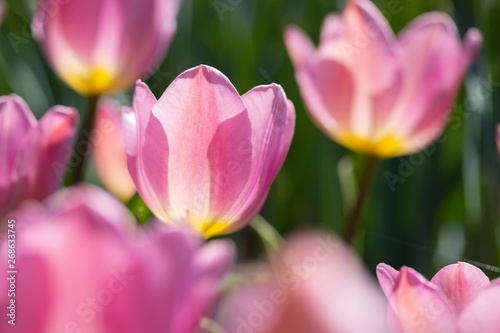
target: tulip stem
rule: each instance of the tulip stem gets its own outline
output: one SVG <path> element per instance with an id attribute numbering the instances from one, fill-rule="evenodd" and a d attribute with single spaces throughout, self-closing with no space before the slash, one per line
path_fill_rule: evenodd
<path id="1" fill-rule="evenodd" d="M 279 250 L 282 242 L 282 237 L 274 227 L 265 219 L 259 214 L 250 224 L 250 225 L 257 233 L 261 239 L 268 253 L 273 253 Z"/>
<path id="2" fill-rule="evenodd" d="M 87 111 L 83 119 L 81 128 L 75 146 L 69 169 L 66 176 L 66 185 L 73 185 L 84 180 L 88 161 L 93 150 L 91 136 L 94 126 L 99 96 L 97 95 L 90 95 L 87 100 Z"/>
<path id="3" fill-rule="evenodd" d="M 361 226 L 361 220 L 364 207 L 372 186 L 375 176 L 379 160 L 378 158 L 370 155 L 366 155 L 360 181 L 359 190 L 359 194 L 354 207 L 351 211 L 346 220 L 344 238 L 351 245 L 355 237 L 358 233 Z"/>

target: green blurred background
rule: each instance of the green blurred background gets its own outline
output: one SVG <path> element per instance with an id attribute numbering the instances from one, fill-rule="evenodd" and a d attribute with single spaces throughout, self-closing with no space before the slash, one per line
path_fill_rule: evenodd
<path id="1" fill-rule="evenodd" d="M 425 153 L 383 161 L 380 165 L 372 194 L 364 214 L 364 226 L 355 246 L 372 270 L 378 262 L 385 262 L 397 267 L 404 265 L 411 266 L 429 276 L 444 265 L 466 259 L 480 265 L 492 277 L 500 276 L 496 267 L 500 266 L 499 185 L 499 165 L 495 139 L 495 125 L 500 120 L 500 38 L 500 0 L 383 0 L 373 2 L 383 11 L 396 33 L 420 13 L 436 10 L 447 12 L 454 18 L 462 35 L 473 25 L 484 33 L 484 47 L 476 63 L 467 76 L 459 97 L 450 123 L 442 139 Z M 270 193 L 262 214 L 283 235 L 302 227 L 319 226 L 340 233 L 345 215 L 356 193 L 355 181 L 362 159 L 330 140 L 314 126 L 307 115 L 294 78 L 294 71 L 284 47 L 282 36 L 284 26 L 298 24 L 317 43 L 322 22 L 327 13 L 338 12 L 345 6 L 345 0 L 184 0 L 181 5 L 176 36 L 165 61 L 147 81 L 158 98 L 178 74 L 201 63 L 216 67 L 228 76 L 241 94 L 258 85 L 273 82 L 281 84 L 296 107 L 297 117 L 296 132 L 288 158 Z M 38 117 L 53 104 L 73 105 L 82 111 L 85 107 L 85 100 L 70 89 L 54 75 L 31 36 L 29 24 L 36 5 L 35 0 L 10 0 L 8 13 L 0 32 L 0 94 L 16 93 L 22 96 Z M 254 258 L 264 248 L 254 230 L 246 228 L 232 236 L 237 241 L 242 259 Z M 391 188 L 386 179 L 388 172 L 405 178 Z M 131 91 L 114 96 L 123 104 L 130 104 Z M 89 181 L 98 182 L 95 172 L 90 171 Z"/>

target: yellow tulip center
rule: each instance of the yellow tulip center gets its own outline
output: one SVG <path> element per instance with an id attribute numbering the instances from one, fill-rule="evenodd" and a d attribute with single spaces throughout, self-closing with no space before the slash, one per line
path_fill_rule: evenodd
<path id="1" fill-rule="evenodd" d="M 200 233 L 202 233 L 206 240 L 207 239 L 208 239 L 215 236 L 220 235 L 225 231 L 227 230 L 230 224 L 225 221 L 223 221 L 211 222 L 205 221 L 200 224 L 198 224 Z"/>
<path id="2" fill-rule="evenodd" d="M 67 83 L 74 89 L 79 92 L 86 95 L 96 95 L 104 93 L 109 91 L 113 89 L 113 75 L 110 71 L 103 67 L 96 67 L 87 74 L 88 75 L 76 74 L 68 75 L 66 78 Z"/>
<path id="3" fill-rule="evenodd" d="M 386 136 L 381 138 L 377 140 L 373 140 L 369 138 L 365 138 L 354 135 L 350 133 L 346 133 L 339 137 L 339 142 L 343 145 L 352 150 L 376 156 L 382 158 L 389 158 L 397 156 L 402 154 L 402 148 L 401 139 L 393 135 Z"/>

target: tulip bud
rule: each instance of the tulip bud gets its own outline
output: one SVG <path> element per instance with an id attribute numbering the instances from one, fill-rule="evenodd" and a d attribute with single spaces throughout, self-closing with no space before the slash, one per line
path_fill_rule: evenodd
<path id="1" fill-rule="evenodd" d="M 227 78 L 216 69 L 206 66 L 198 66 L 183 73 L 176 78 L 158 101 L 143 82 L 137 82 L 133 110 L 126 111 L 124 129 L 129 171 L 140 195 L 155 215 L 163 221 L 178 224 L 188 224 L 206 237 L 230 233 L 240 229 L 252 220 L 262 207 L 270 187 L 281 167 L 287 154 L 294 131 L 295 113 L 292 103 L 288 101 L 282 88 L 275 84 L 256 87 L 241 97 Z"/>
<path id="2" fill-rule="evenodd" d="M 57 106 L 49 110 L 38 123 L 25 102 L 18 95 L 0 96 L 0 157 L 0 205 L 0 216 L 4 216 L 22 202 L 29 199 L 41 200 L 57 190 L 62 183 L 65 171 L 71 160 L 78 118 L 78 112 L 72 108 Z"/>

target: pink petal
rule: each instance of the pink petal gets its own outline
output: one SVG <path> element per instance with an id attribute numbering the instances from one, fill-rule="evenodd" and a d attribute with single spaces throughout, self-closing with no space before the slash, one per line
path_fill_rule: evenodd
<path id="1" fill-rule="evenodd" d="M 477 297 L 471 300 L 469 304 L 465 306 L 459 319 L 460 332 L 463 333 L 471 332 L 478 333 L 494 333 L 499 332 L 500 328 L 500 284 L 494 283 L 489 287 L 484 289 L 478 293 Z"/>
<path id="2" fill-rule="evenodd" d="M 30 129 L 37 125 L 37 121 L 24 100 L 16 95 L 0 96 L 0 132 L 1 136 L 0 145 L 0 184 L 2 187 L 7 186 L 11 179 L 14 163 L 17 156 L 25 138 Z"/>
<path id="3" fill-rule="evenodd" d="M 344 23 L 341 17 L 335 14 L 329 14 L 324 20 L 321 29 L 320 43 L 325 43 L 329 41 L 334 40 L 339 37 L 345 34 L 347 28 Z"/>
<path id="4" fill-rule="evenodd" d="M 282 87 L 275 84 L 264 86 L 257 86 L 242 96 L 250 118 L 252 130 L 251 141 L 247 141 L 241 150 L 247 152 L 247 156 L 251 158 L 251 164 L 250 175 L 241 195 L 228 212 L 229 217 L 234 214 L 233 219 L 241 222 L 231 226 L 228 231 L 238 230 L 252 220 L 260 209 L 272 183 L 280 170 L 290 147 L 295 125 L 295 111 L 292 103 L 288 101 Z"/>
<path id="5" fill-rule="evenodd" d="M 436 285 L 432 284 L 417 272 L 411 268 L 403 267 L 400 270 L 400 274 L 396 283 L 396 287 L 390 299 L 391 308 L 394 316 L 389 316 L 389 326 L 394 327 L 401 326 L 401 332 L 410 333 L 416 332 L 437 333 L 457 333 L 457 316 L 452 309 L 445 296 L 439 290 Z"/>
<path id="6" fill-rule="evenodd" d="M 399 277 L 400 273 L 389 265 L 381 263 L 377 267 L 376 272 L 378 280 L 387 298 L 390 299 L 396 286 L 396 283 Z"/>
<path id="7" fill-rule="evenodd" d="M 399 105 L 400 111 L 405 113 L 402 130 L 410 135 L 415 135 L 414 150 L 420 149 L 436 138 L 441 133 L 446 121 L 461 81 L 478 47 L 477 35 L 473 33 L 468 39 L 466 52 L 463 51 L 457 29 L 450 17 L 442 13 L 429 13 L 420 16 L 401 33 L 399 38 L 403 49 L 406 66 L 406 80 L 402 97 L 403 104 Z"/>
<path id="8" fill-rule="evenodd" d="M 497 149 L 500 156 L 500 124 L 497 124 L 496 129 L 496 139 Z"/>
<path id="9" fill-rule="evenodd" d="M 387 302 L 373 278 L 353 252 L 335 236 L 327 233 L 315 232 L 305 232 L 288 238 L 286 247 L 281 251 L 280 260 L 282 266 L 277 275 L 287 292 L 287 302 L 282 306 L 285 310 L 279 323 L 273 332 L 304 332 L 311 328 L 310 332 L 351 332 L 355 333 L 370 332 L 387 332 L 385 317 Z M 362 316 L 363 320 L 356 320 Z"/>
<path id="10" fill-rule="evenodd" d="M 400 69 L 400 65 L 397 57 L 398 53 L 397 41 L 391 28 L 389 23 L 374 3 L 368 0 L 357 0 L 355 1 L 350 1 L 344 11 L 342 17 L 346 26 L 346 34 L 343 41 L 344 45 L 348 45 L 354 48 L 351 54 L 345 54 L 353 72 L 359 75 L 357 83 L 361 89 L 368 91 L 380 91 L 391 85 L 395 76 Z"/>
<path id="11" fill-rule="evenodd" d="M 120 199 L 125 201 L 131 198 L 135 191 L 135 186 L 128 170 L 127 163 L 127 155 L 125 150 L 122 120 L 120 106 L 111 100 L 104 100 L 99 102 L 95 127 L 93 134 L 94 159 L 96 164 L 97 171 L 102 182 L 108 190 Z"/>
<path id="12" fill-rule="evenodd" d="M 299 28 L 295 26 L 288 26 L 285 31 L 284 36 L 285 44 L 290 57 L 294 66 L 297 68 L 303 65 L 307 62 L 314 52 L 314 46 L 308 36 Z"/>
<path id="13" fill-rule="evenodd" d="M 168 216 L 173 220 L 188 220 L 198 229 L 205 231 L 225 216 L 226 210 L 232 206 L 237 196 L 243 189 L 249 176 L 250 160 L 253 156 L 242 149 L 251 136 L 251 125 L 247 110 L 236 90 L 225 76 L 215 69 L 207 66 L 200 66 L 182 73 L 168 88 L 153 110 L 154 117 L 159 120 L 168 138 L 169 146 L 169 158 L 168 173 L 161 172 L 168 180 L 171 204 L 168 208 Z M 151 132 L 146 132 L 146 139 Z"/>
<path id="14" fill-rule="evenodd" d="M 76 137 L 76 131 L 78 124 L 78 113 L 75 109 L 61 106 L 56 106 L 49 110 L 42 118 L 36 129 L 33 129 L 26 141 L 23 152 L 19 155 L 18 164 L 18 168 L 15 172 L 19 180 L 26 176 L 28 189 L 20 189 L 24 193 L 30 192 L 29 197 L 36 200 L 41 200 L 57 190 L 62 184 L 67 167 L 70 163 Z"/>
<path id="15" fill-rule="evenodd" d="M 6 16 L 7 8 L 7 4 L 2 0 L 0 0 L 0 27 L 2 23 L 5 16 Z"/>
<path id="16" fill-rule="evenodd" d="M 123 122 L 123 126 L 126 150 L 128 156 L 127 163 L 130 174 L 138 191 L 142 198 L 151 210 L 159 217 L 165 221 L 169 220 L 164 211 L 163 207 L 169 203 L 169 196 L 167 179 L 168 167 L 169 145 L 167 138 L 158 119 L 152 113 L 153 108 L 157 102 L 155 97 L 144 82 L 138 81 L 135 88 L 133 112 L 129 109 L 124 109 Z M 149 163 L 144 163 L 145 159 Z"/>
<path id="17" fill-rule="evenodd" d="M 176 20 L 179 4 L 179 0 L 134 0 L 120 1 L 110 0 L 96 1 L 74 0 L 63 3 L 58 0 L 41 0 L 32 24 L 32 29 L 58 74 L 75 89 L 86 94 L 94 94 L 126 88 L 139 78 L 154 73 L 158 64 L 165 55 L 176 28 Z"/>
<path id="18" fill-rule="evenodd" d="M 490 285 L 489 278 L 478 268 L 472 265 L 462 262 L 457 263 L 459 264 L 449 265 L 440 270 L 433 278 L 431 282 L 437 285 L 452 303 L 457 313 L 460 313 L 469 301 L 473 298 L 483 289 Z"/>

